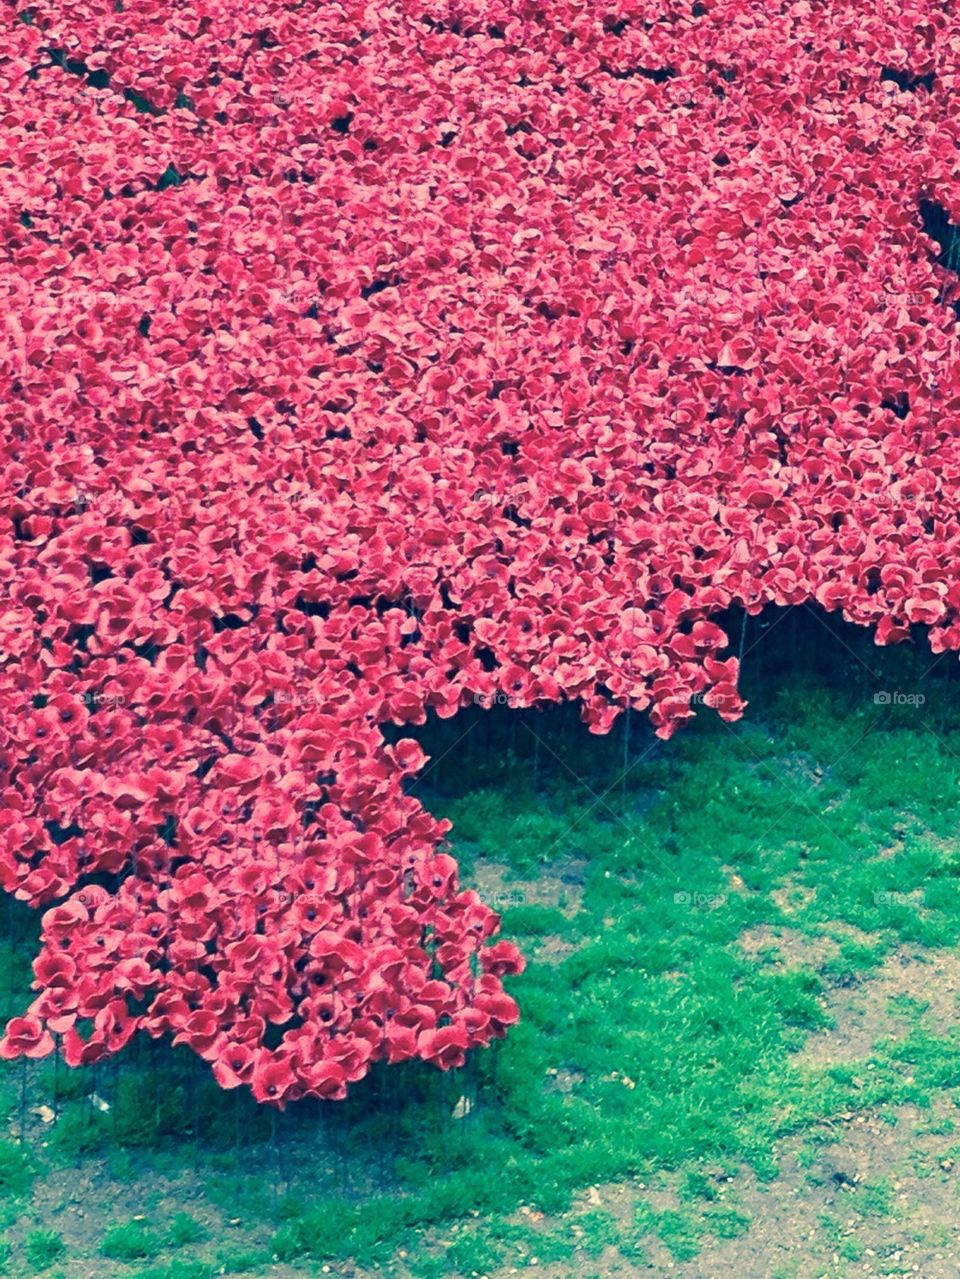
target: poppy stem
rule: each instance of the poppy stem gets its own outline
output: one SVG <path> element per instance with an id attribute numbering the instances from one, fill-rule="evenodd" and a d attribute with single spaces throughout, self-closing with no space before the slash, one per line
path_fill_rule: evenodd
<path id="1" fill-rule="evenodd" d="M 21 1146 L 25 1144 L 26 1140 L 26 1104 L 27 1082 L 27 1060 L 24 1055 L 21 1060 L 20 1095 L 20 1142 Z"/>
<path id="2" fill-rule="evenodd" d="M 278 1191 L 285 1191 L 287 1183 L 285 1149 L 286 1120 L 284 1111 L 280 1110 L 276 1116 L 276 1150 Z"/>
<path id="3" fill-rule="evenodd" d="M 339 1111 L 334 1111 L 329 1114 L 330 1121 L 328 1129 L 330 1138 L 333 1157 L 334 1175 L 342 1178 L 340 1150 Z"/>
<path id="4" fill-rule="evenodd" d="M 446 1126 L 446 1072 L 441 1070 L 438 1091 L 438 1110 L 441 1164 L 445 1173 L 448 1169 L 447 1133 Z"/>
<path id="5" fill-rule="evenodd" d="M 622 807 L 625 814 L 627 805 L 627 777 L 629 770 L 631 708 L 629 700 L 624 715 L 623 742 L 623 754 L 621 784 L 621 799 Z"/>
<path id="6" fill-rule="evenodd" d="M 241 1197 L 240 1188 L 240 1098 L 239 1089 L 234 1089 L 234 1152 L 235 1174 L 235 1200 L 238 1211 Z"/>
<path id="7" fill-rule="evenodd" d="M 276 1106 L 271 1106 L 271 1141 L 273 1149 L 274 1159 L 274 1175 L 272 1183 L 272 1199 L 274 1212 L 276 1211 L 278 1202 L 278 1182 L 279 1160 L 277 1141 L 277 1110 Z"/>
<path id="8" fill-rule="evenodd" d="M 112 1066 L 113 1081 L 112 1082 L 112 1111 L 111 1113 L 112 1121 L 113 1143 L 117 1144 L 118 1120 L 119 1071 L 119 1056 L 115 1053 L 113 1057 Z"/>
<path id="9" fill-rule="evenodd" d="M 158 1055 L 159 1041 L 151 1038 L 151 1072 L 154 1095 L 154 1114 L 155 1136 L 159 1135 L 160 1125 L 160 1098 Z"/>
<path id="10" fill-rule="evenodd" d="M 321 1152 L 323 1163 L 323 1167 L 324 1175 L 326 1175 L 327 1165 L 327 1148 L 325 1126 L 324 1100 L 319 1096 L 316 1101 L 317 1111 L 316 1148 Z"/>
<path id="11" fill-rule="evenodd" d="M 742 676 L 742 666 L 745 644 L 747 630 L 748 612 L 744 603 L 738 657 L 738 667 L 739 675 Z"/>
<path id="12" fill-rule="evenodd" d="M 796 605 L 790 605 L 789 625 L 790 639 L 790 668 L 792 673 L 796 666 L 797 644 L 797 622 Z"/>
<path id="13" fill-rule="evenodd" d="M 193 1167 L 198 1169 L 199 1163 L 199 1089 L 197 1085 L 197 1066 L 198 1060 L 195 1055 L 190 1066 L 190 1100 L 193 1106 Z"/>
<path id="14" fill-rule="evenodd" d="M 459 1081 L 460 1085 L 458 1089 L 460 1097 L 460 1136 L 461 1146 L 464 1142 L 467 1118 L 472 1106 L 472 1102 L 470 1098 L 470 1077 L 473 1053 L 470 1053 L 462 1070 L 458 1072 L 461 1077 Z"/>
<path id="15" fill-rule="evenodd" d="M 8 907 L 7 921 L 9 944 L 8 981 L 6 1014 L 7 1018 L 11 1017 L 14 1001 L 14 986 L 15 956 L 16 952 L 14 922 L 14 900 L 12 894 L 8 894 L 7 903 Z"/>
<path id="16" fill-rule="evenodd" d="M 382 1130 L 386 1127 L 387 1113 L 385 1086 L 385 1079 L 382 1069 L 377 1075 L 377 1107 L 379 1114 L 379 1126 L 381 1133 L 379 1143 L 379 1180 L 381 1187 L 385 1184 L 386 1143 L 384 1139 Z"/>
<path id="17" fill-rule="evenodd" d="M 399 1081 L 396 1077 L 396 1072 L 400 1070 L 402 1066 L 398 1065 L 391 1068 L 391 1077 L 394 1082 L 391 1087 L 390 1127 L 391 1133 L 391 1145 L 393 1152 L 393 1172 L 395 1177 L 399 1151 L 400 1131 L 400 1101 L 397 1094 L 397 1085 Z"/>

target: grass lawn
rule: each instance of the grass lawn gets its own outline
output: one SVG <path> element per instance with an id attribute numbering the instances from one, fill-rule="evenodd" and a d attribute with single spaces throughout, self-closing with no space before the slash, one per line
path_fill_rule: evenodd
<path id="1" fill-rule="evenodd" d="M 559 1279 L 643 1274 L 776 1276 L 952 1275 L 960 1171 L 960 955 L 960 686 L 926 650 L 887 652 L 812 615 L 801 623 L 751 622 L 746 651 L 747 717 L 731 727 L 706 711 L 668 743 L 655 742 L 638 717 L 607 739 L 593 738 L 566 714 L 470 714 L 420 733 L 433 759 L 416 788 L 431 809 L 450 816 L 462 880 L 495 902 L 530 964 L 511 985 L 524 1019 L 504 1043 L 451 1076 L 400 1068 L 376 1075 L 343 1107 L 293 1109 L 278 1120 L 218 1091 L 182 1056 L 131 1046 L 120 1065 L 82 1072 L 5 1067 L 6 1142 L 0 1145 L 4 1274 L 92 1279 L 202 1279 L 221 1274 L 496 1277 L 528 1270 Z M 28 975 L 31 920 L 15 916 L 5 982 L 15 1003 Z"/>

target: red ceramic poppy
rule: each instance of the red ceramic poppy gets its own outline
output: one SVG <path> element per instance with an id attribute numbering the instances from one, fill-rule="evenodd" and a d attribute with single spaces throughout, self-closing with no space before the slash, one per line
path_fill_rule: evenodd
<path id="1" fill-rule="evenodd" d="M 5 1035 L 0 1042 L 0 1056 L 7 1061 L 20 1056 L 31 1058 L 43 1057 L 53 1051 L 54 1041 L 39 1017 L 32 1016 L 14 1018 L 8 1023 Z"/>
<path id="2" fill-rule="evenodd" d="M 210 7 L 181 29 L 152 7 L 36 3 L 10 28 L 0 69 L 4 189 L 0 387 L 9 413 L 3 440 L 0 887 L 44 911 L 33 1002 L 1 1041 L 10 1056 L 49 1050 L 53 1031 L 73 1064 L 115 1052 L 138 1029 L 193 1046 L 225 1087 L 250 1086 L 263 1102 L 338 1096 L 376 1060 L 421 1057 L 449 1069 L 518 1019 L 502 981 L 523 963 L 476 892 L 460 891 L 443 824 L 407 793 L 406 781 L 429 766 L 420 745 L 395 730 L 474 706 L 529 707 L 576 700 L 592 732 L 608 732 L 628 706 L 666 738 L 704 705 L 730 720 L 742 714 L 738 660 L 716 617 L 730 609 L 817 603 L 895 644 L 925 626 L 935 652 L 960 649 L 960 590 L 956 583 L 960 391 L 950 227 L 960 225 L 959 124 L 948 106 L 960 42 L 943 4 L 908 0 L 894 13 L 841 2 L 779 14 L 755 0 L 711 0 L 656 15 L 521 11 L 495 23 L 479 0 L 416 24 L 393 2 L 362 18 L 314 6 Z M 229 77 L 209 75 L 227 48 L 241 51 Z"/>

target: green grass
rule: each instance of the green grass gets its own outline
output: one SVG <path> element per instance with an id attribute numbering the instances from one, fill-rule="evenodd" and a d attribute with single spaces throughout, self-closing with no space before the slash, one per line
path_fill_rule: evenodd
<path id="1" fill-rule="evenodd" d="M 890 1183 L 884 1179 L 865 1183 L 857 1189 L 853 1198 L 854 1207 L 862 1214 L 871 1216 L 886 1217 L 892 1215 L 894 1192 Z"/>
<path id="2" fill-rule="evenodd" d="M 441 758 L 463 725 L 434 725 L 420 735 L 436 761 L 416 789 L 433 812 L 451 817 L 464 886 L 484 885 L 494 861 L 505 935 L 516 938 L 531 962 L 510 985 L 524 1018 L 504 1043 L 449 1077 L 405 1067 L 379 1074 L 322 1123 L 307 1109 L 280 1120 L 281 1174 L 268 1116 L 242 1103 L 240 1158 L 233 1147 L 234 1102 L 203 1079 L 186 1057 L 127 1056 L 117 1084 L 80 1074 L 58 1080 L 60 1114 L 40 1162 L 46 1167 L 95 1162 L 120 1179 L 187 1173 L 200 1162 L 207 1207 L 246 1224 L 265 1223 L 269 1244 L 237 1245 L 230 1265 L 261 1270 L 274 1257 L 311 1268 L 349 1255 L 359 1267 L 388 1267 L 402 1248 L 415 1275 L 448 1279 L 555 1260 L 582 1274 L 609 1247 L 636 1266 L 654 1252 L 687 1264 L 712 1243 L 749 1234 L 751 1218 L 721 1194 L 711 1169 L 750 1166 L 765 1183 L 779 1176 L 778 1143 L 792 1133 L 805 1135 L 797 1163 L 812 1168 L 832 1116 L 918 1105 L 960 1088 L 960 1026 L 931 1024 L 923 999 L 901 996 L 889 1010 L 905 1032 L 856 1063 L 816 1067 L 796 1055 L 810 1036 L 829 1027 L 826 996 L 869 981 L 896 947 L 953 948 L 960 937 L 960 722 L 944 682 L 922 716 L 876 705 L 852 665 L 844 680 L 766 670 L 757 681 L 747 719 L 729 727 L 709 714 L 638 761 L 621 784 L 622 736 L 594 740 L 562 714 L 547 722 L 525 714 L 511 735 L 488 743 L 482 717 L 450 756 Z M 185 1212 L 105 1227 L 101 1253 L 147 1279 L 204 1279 L 224 1264 L 223 1242 Z M 628 1225 L 577 1197 L 589 1185 L 634 1183 L 671 1176 L 678 1206 L 654 1209 L 641 1198 Z M 0 1196 L 24 1199 L 36 1174 L 34 1154 L 0 1143 Z M 878 1181 L 851 1191 L 848 1206 L 866 1218 L 891 1212 L 890 1186 Z M 910 655 L 872 654 L 888 688 L 909 688 Z M 94 1086 L 111 1097 L 110 1114 L 92 1113 L 86 1095 Z M 759 929 L 773 940 L 752 955 L 741 940 Z M 651 744 L 634 716 L 633 759 Z M 859 1241 L 837 1237 L 843 1259 L 855 1262 Z M 547 1219 L 535 1230 L 519 1210 L 522 1205 Z M 473 1103 L 465 1120 L 450 1117 L 464 1096 Z M 34 1085 L 50 1094 L 50 1070 L 44 1067 Z"/>
<path id="3" fill-rule="evenodd" d="M 175 1216 L 166 1232 L 165 1239 L 168 1246 L 178 1248 L 204 1241 L 208 1235 L 203 1226 L 185 1212 L 180 1212 Z"/>
<path id="4" fill-rule="evenodd" d="M 67 1251 L 61 1235 L 53 1229 L 38 1228 L 28 1234 L 24 1242 L 24 1253 L 29 1264 L 38 1272 L 49 1269 L 54 1263 L 62 1259 Z"/>
<path id="5" fill-rule="evenodd" d="M 19 1197 L 25 1195 L 32 1185 L 34 1173 L 29 1157 L 20 1147 L 8 1141 L 1 1141 L 0 1146 L 0 1198 L 11 1196 Z"/>
<path id="6" fill-rule="evenodd" d="M 122 1225 L 115 1226 L 108 1231 L 101 1246 L 101 1251 L 104 1256 L 123 1262 L 132 1262 L 157 1256 L 162 1248 L 162 1239 L 143 1222 L 134 1220 Z"/>
<path id="7" fill-rule="evenodd" d="M 136 1279 L 213 1279 L 216 1275 L 245 1273 L 248 1267 L 244 1266 L 239 1267 L 231 1266 L 222 1267 L 213 1262 L 197 1258 L 193 1259 L 185 1259 L 177 1258 L 166 1264 L 151 1265 L 137 1271 Z"/>

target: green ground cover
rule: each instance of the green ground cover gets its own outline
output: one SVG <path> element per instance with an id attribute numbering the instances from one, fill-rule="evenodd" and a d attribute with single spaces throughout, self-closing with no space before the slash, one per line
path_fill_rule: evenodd
<path id="1" fill-rule="evenodd" d="M 881 653 L 816 616 L 789 641 L 754 627 L 746 641 L 747 718 L 731 727 L 707 711 L 669 743 L 655 743 L 639 720 L 598 740 L 563 715 L 468 715 L 420 734 L 433 759 L 416 788 L 433 811 L 449 815 L 463 883 L 476 886 L 503 911 L 503 929 L 529 956 L 528 970 L 511 984 L 524 1018 L 505 1043 L 450 1076 L 404 1068 L 376 1074 L 345 1107 L 295 1108 L 277 1120 L 215 1089 L 184 1056 L 139 1047 L 97 1073 L 5 1067 L 1 1102 L 8 1117 L 0 1155 L 0 1259 L 8 1275 L 205 1279 L 216 1274 L 492 1276 L 529 1268 L 548 1275 L 711 1274 L 712 1259 L 755 1254 L 772 1230 L 784 1233 L 783 1261 L 758 1274 L 835 1275 L 897 1274 L 905 1247 L 935 1258 L 951 1221 L 955 1099 L 960 1103 L 960 1037 L 952 982 L 960 927 L 960 687 L 926 650 Z M 27 982 L 32 920 L 15 914 L 0 981 L 15 1003 Z M 914 1222 L 910 1187 L 946 1186 L 942 1219 Z"/>

